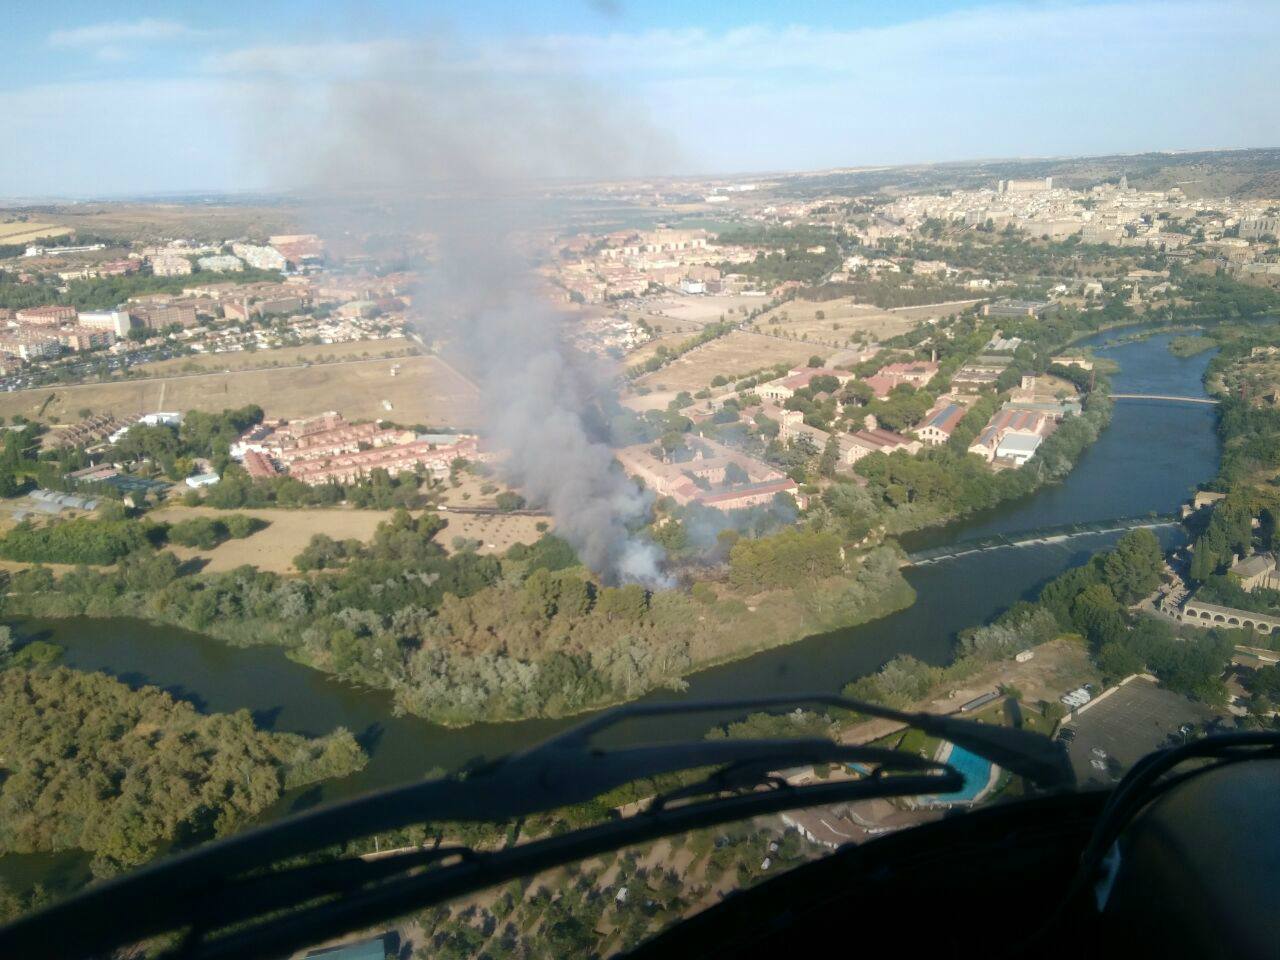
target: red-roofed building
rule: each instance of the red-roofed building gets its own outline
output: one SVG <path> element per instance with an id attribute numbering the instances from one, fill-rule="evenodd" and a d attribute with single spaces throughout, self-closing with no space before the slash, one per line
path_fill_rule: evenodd
<path id="1" fill-rule="evenodd" d="M 839 438 L 842 460 L 847 464 L 852 464 L 872 453 L 878 452 L 888 454 L 899 451 L 903 451 L 909 454 L 917 453 L 922 447 L 921 441 L 891 431 L 877 428 L 872 430 L 862 430 L 848 437 Z"/>
<path id="2" fill-rule="evenodd" d="M 244 453 L 243 466 L 252 479 L 268 479 L 280 475 L 280 472 L 270 458 L 264 454 L 254 450 L 249 450 Z"/>
<path id="3" fill-rule="evenodd" d="M 847 371 L 825 368 L 798 368 L 790 371 L 787 376 L 760 385 L 755 392 L 761 397 L 780 403 L 793 396 L 797 390 L 807 388 L 815 377 L 833 377 L 842 385 L 852 378 L 852 374 Z"/>
<path id="4" fill-rule="evenodd" d="M 963 405 L 950 401 L 942 400 L 927 414 L 925 418 L 913 431 L 925 444 L 936 446 L 946 443 L 967 411 Z"/>

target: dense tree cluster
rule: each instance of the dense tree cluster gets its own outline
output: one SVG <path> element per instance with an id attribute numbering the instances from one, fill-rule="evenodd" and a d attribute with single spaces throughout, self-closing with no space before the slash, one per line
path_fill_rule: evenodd
<path id="1" fill-rule="evenodd" d="M 897 553 L 884 547 L 852 557 L 843 576 L 839 540 L 830 534 L 795 531 L 749 543 L 762 545 L 738 555 L 740 588 L 648 591 L 636 585 L 603 588 L 585 577 L 567 544 L 550 535 L 499 558 L 463 551 L 448 555 L 434 540 L 446 522 L 437 515 L 399 513 L 379 528 L 370 544 L 316 537 L 297 560 L 304 577 L 283 577 L 248 567 L 214 575 L 183 573 L 172 554 L 138 551 L 120 559 L 113 570 L 72 570 L 56 582 L 47 569 L 37 567 L 13 575 L 11 608 L 33 615 L 134 615 L 204 631 L 233 643 L 277 643 L 303 662 L 355 682 L 391 688 L 405 709 L 448 722 L 563 714 L 631 697 L 673 683 L 699 664 L 741 656 L 821 630 L 865 621 L 906 605 L 913 595 L 898 572 Z M 766 589 L 750 611 L 739 594 Z"/>
<path id="2" fill-rule="evenodd" d="M 152 549 L 163 540 L 164 526 L 125 519 L 97 519 L 85 517 L 75 519 L 53 521 L 39 526 L 27 520 L 19 523 L 0 540 L 0 556 L 10 560 L 39 563 L 82 564 L 104 565 L 113 563 L 132 553 Z"/>
<path id="3" fill-rule="evenodd" d="M 239 539 L 249 536 L 266 527 L 267 522 L 245 514 L 232 514 L 225 517 L 214 518 L 199 516 L 168 525 L 165 535 L 170 543 L 202 549 L 212 549 L 227 539 Z"/>
<path id="4" fill-rule="evenodd" d="M 148 861 L 169 843 L 184 845 L 230 832 L 275 802 L 283 791 L 360 769 L 366 758 L 350 733 L 340 730 L 319 740 L 258 730 L 248 712 L 207 715 L 155 688 L 133 689 L 104 675 L 57 668 L 44 673 L 12 668 L 0 672 L 0 753 L 5 771 L 0 783 L 0 850 L 13 853 L 81 849 L 93 853 L 95 872 L 106 873 Z"/>

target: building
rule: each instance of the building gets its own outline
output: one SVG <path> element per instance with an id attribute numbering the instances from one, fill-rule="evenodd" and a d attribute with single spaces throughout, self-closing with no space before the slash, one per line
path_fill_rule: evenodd
<path id="1" fill-rule="evenodd" d="M 162 254 L 151 258 L 152 273 L 156 276 L 163 277 L 168 277 L 188 275 L 193 272 L 193 266 L 190 259 L 186 256 L 178 254 Z"/>
<path id="2" fill-rule="evenodd" d="M 1046 302 L 1008 299 L 1002 299 L 992 303 L 984 304 L 982 310 L 982 316 L 1002 318 L 1012 318 L 1041 317 L 1046 313 L 1050 305 Z"/>
<path id="3" fill-rule="evenodd" d="M 852 374 L 846 371 L 824 368 L 798 368 L 792 370 L 785 376 L 761 385 L 754 391 L 762 398 L 780 403 L 793 396 L 798 390 L 808 388 L 815 377 L 833 377 L 841 386 L 852 378 Z"/>
<path id="4" fill-rule="evenodd" d="M 242 461 L 247 472 L 254 478 L 267 478 L 284 473 L 309 485 L 355 482 L 378 468 L 393 473 L 424 469 L 436 476 L 447 476 L 454 459 L 482 459 L 476 436 L 467 434 L 417 434 L 411 430 L 385 427 L 379 422 L 350 423 L 334 410 L 316 416 L 289 422 L 265 422 L 250 428 L 230 446 L 231 456 Z"/>
<path id="5" fill-rule="evenodd" d="M 108 331 L 116 337 L 126 337 L 132 325 L 132 319 L 129 312 L 117 309 L 105 311 L 86 311 L 78 314 L 78 322 L 81 327 L 103 331 Z"/>
<path id="6" fill-rule="evenodd" d="M 215 485 L 220 481 L 219 475 L 215 473 L 205 473 L 186 478 L 185 482 L 187 486 L 193 489 Z"/>
<path id="7" fill-rule="evenodd" d="M 277 235 L 268 238 L 268 245 L 279 253 L 287 262 L 295 267 L 309 266 L 320 262 L 324 259 L 325 251 L 323 241 L 315 235 Z"/>
<path id="8" fill-rule="evenodd" d="M 1280 573 L 1277 569 L 1275 557 L 1269 554 L 1255 554 L 1238 561 L 1231 566 L 1230 573 L 1239 578 L 1241 587 L 1249 593 L 1261 589 L 1280 590 Z"/>
<path id="9" fill-rule="evenodd" d="M 0 333 L 0 352 L 28 361 L 55 358 L 62 353 L 62 345 L 57 334 L 44 334 L 26 329 L 19 329 Z"/>
<path id="10" fill-rule="evenodd" d="M 242 457 L 243 467 L 252 479 L 269 479 L 280 475 L 280 471 L 273 462 L 266 454 L 253 450 L 246 450 Z"/>
<path id="11" fill-rule="evenodd" d="M 871 453 L 879 453 L 890 454 L 901 450 L 909 454 L 917 453 L 923 446 L 920 441 L 888 430 L 877 428 L 857 432 L 846 438 L 840 438 L 841 458 L 844 463 L 851 465 Z"/>
<path id="12" fill-rule="evenodd" d="M 1044 438 L 1039 435 L 1008 431 L 999 442 L 994 454 L 996 458 L 1010 461 L 1016 466 L 1022 466 L 1034 455 Z"/>
<path id="13" fill-rule="evenodd" d="M 882 399 L 888 396 L 895 387 L 901 384 L 907 384 L 917 388 L 926 385 L 939 372 L 939 363 L 931 361 L 915 361 L 911 362 L 888 364 L 865 381 L 876 397 Z"/>
<path id="14" fill-rule="evenodd" d="M 119 259 L 100 263 L 95 268 L 98 276 L 117 276 L 126 275 L 137 272 L 140 268 L 140 261 L 131 259 Z"/>
<path id="15" fill-rule="evenodd" d="M 660 496 L 670 497 L 680 504 L 699 503 L 717 510 L 727 511 L 771 503 L 778 494 L 785 494 L 804 507 L 804 500 L 796 483 L 768 464 L 712 440 L 699 436 L 686 437 L 687 460 L 665 461 L 654 455 L 652 444 L 640 444 L 615 450 L 615 456 L 628 474 L 639 478 L 645 486 Z"/>
<path id="16" fill-rule="evenodd" d="M 1055 419 L 1039 411 L 1024 410 L 1013 407 L 1005 407 L 992 417 L 968 450 L 990 463 L 999 458 L 1010 460 L 1014 466 L 1021 466 L 1030 458 L 1043 440 L 1056 426 Z"/>
<path id="17" fill-rule="evenodd" d="M 239 272 L 243 271 L 244 265 L 238 257 L 229 255 L 214 255 L 199 258 L 197 262 L 201 270 L 214 273 Z"/>
<path id="18" fill-rule="evenodd" d="M 982 390 L 995 387 L 1005 367 L 998 365 L 986 365 L 975 362 L 966 364 L 955 371 L 951 378 L 952 387 L 967 393 L 976 393 Z"/>
<path id="19" fill-rule="evenodd" d="M 115 335 L 111 330 L 96 329 L 82 325 L 58 331 L 57 337 L 64 348 L 74 351 L 81 351 L 109 347 L 115 340 Z"/>
<path id="20" fill-rule="evenodd" d="M 20 309 L 15 312 L 14 319 L 20 323 L 47 326 L 57 326 L 76 319 L 77 313 L 75 307 L 60 305 L 45 305 Z"/>
<path id="21" fill-rule="evenodd" d="M 286 316 L 301 312 L 303 305 L 301 298 L 294 296 L 283 296 L 264 299 L 256 302 L 253 306 L 259 316 Z"/>
<path id="22" fill-rule="evenodd" d="M 232 248 L 233 254 L 242 259 L 251 267 L 261 270 L 273 270 L 284 271 L 287 266 L 287 261 L 278 251 L 269 246 L 261 246 L 243 243 L 233 243 Z"/>
<path id="23" fill-rule="evenodd" d="M 1051 358 L 1051 364 L 1067 367 L 1075 367 L 1087 371 L 1091 371 L 1094 365 L 1092 360 L 1081 356 L 1073 355 L 1060 355 Z"/>
<path id="24" fill-rule="evenodd" d="M 312 486 L 333 482 L 351 483 L 368 476 L 371 471 L 381 469 L 393 474 L 405 471 L 412 472 L 421 468 L 438 477 L 447 476 L 454 459 L 477 460 L 479 453 L 477 437 L 468 435 L 455 435 L 453 444 L 441 446 L 427 440 L 415 440 L 408 443 L 292 462 L 288 469 L 288 475 Z"/>
<path id="25" fill-rule="evenodd" d="M 1053 178 L 1049 176 L 1042 179 L 1016 179 L 998 180 L 997 185 L 997 194 L 1028 194 L 1053 190 Z"/>
<path id="26" fill-rule="evenodd" d="M 1280 238 L 1280 217 L 1273 216 L 1241 220 L 1239 227 L 1239 236 L 1244 239 L 1255 241 L 1261 240 L 1265 237 Z"/>
<path id="27" fill-rule="evenodd" d="M 939 446 L 947 442 L 967 411 L 963 405 L 954 402 L 940 401 L 912 432 L 924 443 L 931 446 Z"/>
<path id="28" fill-rule="evenodd" d="M 172 326 L 191 327 L 198 323 L 196 308 L 188 304 L 168 303 L 153 303 L 131 308 L 132 315 L 144 327 L 151 330 L 162 330 Z"/>

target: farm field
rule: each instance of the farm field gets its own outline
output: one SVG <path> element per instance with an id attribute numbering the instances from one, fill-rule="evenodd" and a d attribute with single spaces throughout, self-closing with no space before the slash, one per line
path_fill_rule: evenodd
<path id="1" fill-rule="evenodd" d="M 456 427 L 474 426 L 478 419 L 477 392 L 472 384 L 435 356 L 417 356 L 398 359 L 358 360 L 304 367 L 177 375 L 172 377 L 69 386 L 51 386 L 0 394 L 0 414 L 7 418 L 17 414 L 69 422 L 79 419 L 79 409 L 125 416 L 161 410 L 216 412 L 253 403 L 261 405 L 270 417 L 298 418 L 334 408 L 350 419 L 390 419 L 400 423 Z M 399 367 L 398 376 L 391 377 L 391 367 Z"/>
<path id="2" fill-rule="evenodd" d="M 64 236 L 73 232 L 70 228 L 47 222 L 16 222 L 0 223 L 0 245 L 14 245 L 32 243 L 43 238 L 52 238 Z"/>

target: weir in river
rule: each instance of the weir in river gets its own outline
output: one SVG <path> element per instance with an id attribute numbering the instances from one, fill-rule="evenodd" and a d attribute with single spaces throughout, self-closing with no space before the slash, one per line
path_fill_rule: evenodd
<path id="1" fill-rule="evenodd" d="M 1160 529 L 1177 527 L 1178 521 L 1171 514 L 1159 517 L 1122 520 L 1101 521 L 1092 523 L 1063 525 L 1025 533 L 1016 537 L 1000 535 L 988 539 L 972 540 L 955 547 L 941 547 L 909 554 L 905 566 L 922 566 L 951 560 L 975 554 L 1010 548 L 1068 543 L 1079 538 L 1098 534 L 1121 533 L 1134 529 Z"/>

